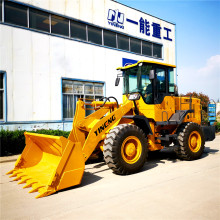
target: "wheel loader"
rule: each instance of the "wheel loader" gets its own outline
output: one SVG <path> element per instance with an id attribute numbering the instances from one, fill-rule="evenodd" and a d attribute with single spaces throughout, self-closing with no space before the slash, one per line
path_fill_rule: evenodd
<path id="1" fill-rule="evenodd" d="M 65 188 L 71 187 L 80 184 L 82 179 L 85 167 L 85 163 L 94 151 L 100 150 L 103 151 L 104 159 L 109 168 L 116 174 L 127 175 L 137 172 L 142 168 L 146 161 L 149 151 L 158 151 L 172 144 L 178 157 L 184 160 L 194 160 L 200 158 L 203 153 L 205 141 L 212 141 L 215 137 L 215 130 L 213 126 L 201 126 L 201 107 L 200 100 L 196 98 L 186 97 L 179 97 L 174 82 L 174 65 L 145 60 L 125 67 L 118 68 L 119 73 L 116 78 L 115 87 L 119 84 L 120 78 L 123 78 L 123 101 L 120 105 L 115 97 L 105 97 L 100 100 L 89 102 L 82 99 L 78 100 L 74 117 L 72 129 L 68 138 L 25 132 L 26 145 L 22 153 L 16 161 L 14 169 L 8 172 L 16 180 L 20 180 L 18 184 L 26 183 L 23 188 L 32 187 L 31 192 L 39 192 L 36 198 L 47 196 Z M 86 116 L 86 108 L 94 109 L 90 115 Z"/>

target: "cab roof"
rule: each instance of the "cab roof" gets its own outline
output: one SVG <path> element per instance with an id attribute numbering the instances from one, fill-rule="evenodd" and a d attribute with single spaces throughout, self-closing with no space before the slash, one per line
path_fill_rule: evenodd
<path id="1" fill-rule="evenodd" d="M 145 60 L 141 60 L 136 63 L 131 65 L 128 65 L 124 67 L 118 67 L 117 70 L 124 70 L 129 68 L 134 67 L 140 64 L 141 63 L 155 64 L 164 66 L 176 68 L 176 66 L 174 65 L 169 64 L 160 62 L 152 61 Z"/>

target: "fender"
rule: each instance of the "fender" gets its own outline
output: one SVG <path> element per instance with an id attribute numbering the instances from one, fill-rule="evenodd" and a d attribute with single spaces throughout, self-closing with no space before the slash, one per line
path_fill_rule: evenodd
<path id="1" fill-rule="evenodd" d="M 205 141 L 213 141 L 215 138 L 215 126 L 201 126 L 202 128 L 205 139 Z"/>
<path id="2" fill-rule="evenodd" d="M 153 135 L 148 119 L 148 118 L 142 115 L 126 115 L 122 117 L 125 118 L 134 120 L 135 124 L 139 127 L 144 131 L 146 135 Z"/>

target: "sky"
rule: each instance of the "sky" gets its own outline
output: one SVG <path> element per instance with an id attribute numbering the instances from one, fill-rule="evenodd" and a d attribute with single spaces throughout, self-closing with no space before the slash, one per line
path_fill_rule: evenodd
<path id="1" fill-rule="evenodd" d="M 195 91 L 196 92 L 208 95 L 210 99 L 214 99 L 216 101 L 220 100 L 220 0 L 162 0 L 116 0 L 119 2 L 165 20 L 175 23 L 176 25 L 177 69 L 177 81 L 179 93 L 184 94 Z"/>

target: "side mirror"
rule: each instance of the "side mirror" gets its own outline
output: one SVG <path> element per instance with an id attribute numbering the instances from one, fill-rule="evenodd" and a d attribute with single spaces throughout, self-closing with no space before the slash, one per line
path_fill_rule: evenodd
<path id="1" fill-rule="evenodd" d="M 174 84 L 174 95 L 177 96 L 178 96 L 178 88 L 176 84 Z"/>
<path id="2" fill-rule="evenodd" d="M 152 70 L 150 70 L 149 77 L 150 80 L 153 80 L 155 77 L 155 72 L 152 68 Z"/>
<path id="3" fill-rule="evenodd" d="M 120 78 L 118 76 L 115 81 L 115 86 L 118 86 L 120 81 Z"/>

